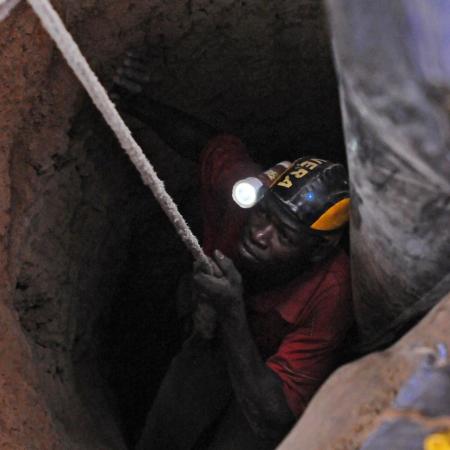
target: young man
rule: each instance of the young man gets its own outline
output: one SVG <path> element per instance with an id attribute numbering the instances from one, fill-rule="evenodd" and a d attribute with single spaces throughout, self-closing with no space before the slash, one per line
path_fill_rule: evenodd
<path id="1" fill-rule="evenodd" d="M 153 101 L 145 92 L 145 65 L 131 54 L 118 74 L 114 91 L 120 108 L 147 123 L 170 145 L 184 156 L 192 158 L 200 151 L 202 210 L 204 222 L 203 246 L 212 261 L 213 271 L 196 265 L 193 278 L 193 298 L 197 308 L 194 321 L 196 330 L 171 365 L 149 414 L 138 449 L 199 449 L 220 450 L 274 448 L 304 410 L 310 398 L 335 366 L 340 346 L 351 323 L 350 287 L 348 257 L 337 245 L 347 220 L 348 186 L 342 165 L 314 158 L 303 158 L 296 161 L 252 209 L 241 209 L 232 199 L 231 193 L 234 182 L 249 176 L 258 176 L 262 169 L 251 160 L 244 145 L 237 137 L 223 134 L 181 112 Z"/>

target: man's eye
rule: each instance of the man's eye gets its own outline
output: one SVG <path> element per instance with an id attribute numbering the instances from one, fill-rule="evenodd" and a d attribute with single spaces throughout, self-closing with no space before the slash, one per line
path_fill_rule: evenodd
<path id="1" fill-rule="evenodd" d="M 283 232 L 279 232 L 279 238 L 281 243 L 286 244 L 292 244 L 292 241 L 287 234 Z"/>

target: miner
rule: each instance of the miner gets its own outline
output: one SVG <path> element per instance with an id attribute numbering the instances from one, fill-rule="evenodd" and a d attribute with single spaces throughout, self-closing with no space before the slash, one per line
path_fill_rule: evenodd
<path id="1" fill-rule="evenodd" d="M 250 157 L 246 148 L 238 137 L 223 133 L 185 113 L 153 100 L 148 93 L 146 65 L 142 58 L 130 53 L 116 76 L 113 96 L 120 110 L 134 116 L 150 126 L 164 141 L 182 156 L 199 161 L 201 188 L 201 211 L 203 218 L 203 248 L 211 260 L 209 268 L 195 263 L 188 303 L 192 306 L 194 330 L 172 362 L 149 413 L 138 449 L 202 449 L 215 450 L 272 449 L 277 445 L 306 407 L 313 394 L 336 366 L 341 346 L 352 321 L 348 256 L 339 244 L 348 219 L 349 195 L 347 178 L 342 165 L 311 156 L 300 156 L 305 150 L 299 149 L 299 159 L 291 163 L 286 162 L 265 173 Z"/>

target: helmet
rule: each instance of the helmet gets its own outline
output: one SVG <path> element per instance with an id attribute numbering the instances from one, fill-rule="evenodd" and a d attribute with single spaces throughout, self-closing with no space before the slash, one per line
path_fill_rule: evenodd
<path id="1" fill-rule="evenodd" d="M 350 202 L 347 174 L 343 165 L 311 156 L 297 159 L 283 172 L 269 189 L 277 200 L 292 212 L 300 222 L 312 230 L 321 233 L 332 232 L 341 228 L 348 222 Z"/>

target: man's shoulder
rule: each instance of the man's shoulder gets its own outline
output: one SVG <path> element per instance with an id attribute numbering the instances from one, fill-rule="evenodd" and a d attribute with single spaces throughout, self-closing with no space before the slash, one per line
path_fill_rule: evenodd
<path id="1" fill-rule="evenodd" d="M 313 333 L 321 336 L 321 338 L 333 342 L 343 337 L 350 327 L 353 320 L 353 316 L 351 296 L 350 264 L 348 255 L 342 250 L 334 257 L 329 266 L 325 277 L 320 285 L 318 290 L 311 302 L 311 317 L 313 318 L 314 326 Z"/>
<path id="2" fill-rule="evenodd" d="M 324 308 L 327 303 L 330 308 L 337 308 L 346 306 L 349 302 L 351 295 L 350 259 L 344 250 L 340 249 L 329 261 L 325 263 L 322 269 L 323 275 L 315 293 L 311 300 L 314 307 L 319 307 Z"/>
<path id="3" fill-rule="evenodd" d="M 344 250 L 340 249 L 331 260 L 329 264 L 325 269 L 325 276 L 321 286 L 322 290 L 324 290 L 335 287 L 339 287 L 343 292 L 345 294 L 350 294 L 351 279 L 350 274 L 350 258 Z"/>

